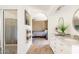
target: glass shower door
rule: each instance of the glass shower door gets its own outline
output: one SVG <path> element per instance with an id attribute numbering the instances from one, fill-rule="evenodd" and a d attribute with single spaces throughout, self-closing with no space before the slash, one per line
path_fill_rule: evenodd
<path id="1" fill-rule="evenodd" d="M 4 53 L 7 54 L 16 54 L 17 52 L 17 10 L 15 9 L 5 9 L 4 12 L 4 38 L 5 36 L 4 43 Z"/>

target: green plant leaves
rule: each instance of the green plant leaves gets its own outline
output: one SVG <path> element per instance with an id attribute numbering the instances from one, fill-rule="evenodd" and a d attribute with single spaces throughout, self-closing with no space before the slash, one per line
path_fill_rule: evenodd
<path id="1" fill-rule="evenodd" d="M 65 33 L 65 30 L 70 26 L 62 24 L 58 26 L 58 28 L 60 32 Z"/>

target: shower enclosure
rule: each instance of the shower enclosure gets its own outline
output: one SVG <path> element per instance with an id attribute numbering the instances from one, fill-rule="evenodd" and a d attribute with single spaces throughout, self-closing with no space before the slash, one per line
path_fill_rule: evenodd
<path id="1" fill-rule="evenodd" d="M 16 54 L 17 52 L 17 10 L 15 9 L 3 9 L 5 10 L 0 10 L 0 37 L 1 35 L 0 40 L 0 53 L 5 54 Z"/>

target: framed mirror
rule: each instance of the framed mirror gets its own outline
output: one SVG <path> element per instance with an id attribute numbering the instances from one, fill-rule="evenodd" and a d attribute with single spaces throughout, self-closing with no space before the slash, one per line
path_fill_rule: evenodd
<path id="1" fill-rule="evenodd" d="M 76 31 L 79 31 L 79 9 L 77 9 L 74 14 L 73 17 L 73 25 Z"/>

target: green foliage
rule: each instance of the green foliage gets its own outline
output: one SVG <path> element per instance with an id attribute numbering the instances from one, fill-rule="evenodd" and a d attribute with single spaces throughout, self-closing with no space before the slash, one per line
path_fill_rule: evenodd
<path id="1" fill-rule="evenodd" d="M 65 33 L 66 29 L 70 26 L 62 24 L 58 26 L 58 28 L 59 32 L 64 33 Z"/>

